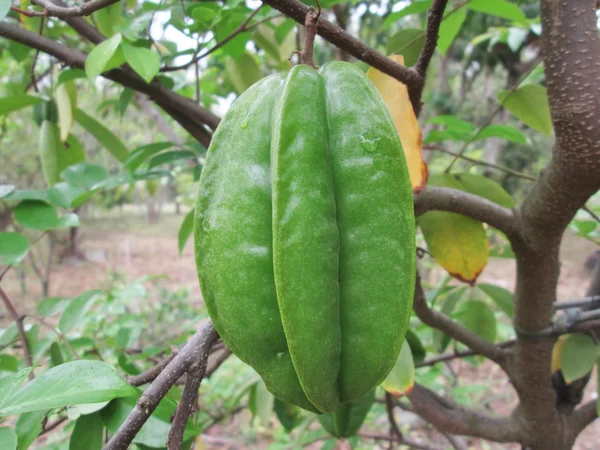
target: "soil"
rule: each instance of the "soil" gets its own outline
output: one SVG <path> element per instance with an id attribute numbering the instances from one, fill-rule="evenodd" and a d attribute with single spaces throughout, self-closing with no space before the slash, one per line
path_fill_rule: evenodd
<path id="1" fill-rule="evenodd" d="M 81 231 L 79 249 L 85 256 L 85 260 L 75 257 L 67 257 L 52 266 L 49 295 L 74 296 L 88 289 L 109 286 L 112 272 L 122 273 L 130 280 L 150 274 L 167 274 L 166 286 L 190 288 L 192 301 L 201 301 L 201 295 L 197 283 L 191 238 L 180 257 L 177 248 L 177 232 L 184 215 L 176 215 L 171 212 L 164 213 L 158 223 L 147 225 L 143 210 L 123 214 L 118 211 L 87 218 Z M 454 361 L 451 365 L 462 386 L 487 384 L 484 406 L 499 414 L 509 414 L 516 403 L 516 395 L 498 367 L 491 363 L 485 363 L 479 367 L 460 361 Z M 561 250 L 562 267 L 557 298 L 562 301 L 584 296 L 591 273 L 584 268 L 585 259 L 594 249 L 593 244 L 567 233 Z M 235 440 L 241 428 L 248 426 L 248 415 L 240 414 L 229 423 L 213 427 L 203 440 L 205 449 L 267 448 L 268 439 L 245 447 Z M 42 299 L 40 284 L 31 272 L 26 275 L 26 292 L 22 293 L 17 271 L 10 271 L 2 285 L 14 302 L 20 314 L 34 310 L 36 303 Z M 407 425 L 406 436 L 436 448 L 452 448 L 446 439 L 410 413 L 399 412 L 397 418 L 401 426 Z M 512 290 L 515 282 L 514 260 L 491 258 L 480 279 Z M 578 450 L 599 449 L 600 433 L 600 421 L 596 421 L 581 434 L 574 448 Z M 516 445 L 485 443 L 479 440 L 464 438 L 470 449 L 521 449 Z M 596 375 L 588 386 L 584 401 L 596 398 Z M 386 446 L 373 443 L 372 448 L 386 448 Z M 310 448 L 320 448 L 322 443 L 314 443 Z M 441 277 L 443 273 L 432 273 L 432 278 Z M 8 320 L 3 313 L 2 322 Z"/>

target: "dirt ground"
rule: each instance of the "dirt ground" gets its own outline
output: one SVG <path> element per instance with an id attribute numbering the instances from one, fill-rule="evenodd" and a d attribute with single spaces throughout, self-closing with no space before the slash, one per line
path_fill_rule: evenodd
<path id="1" fill-rule="evenodd" d="M 183 215 L 177 216 L 170 211 L 164 214 L 157 224 L 146 224 L 143 209 L 126 215 L 117 211 L 86 219 L 85 225 L 81 230 L 81 247 L 86 259 L 65 258 L 62 263 L 53 265 L 50 286 L 50 295 L 74 296 L 88 289 L 108 286 L 111 272 L 121 272 L 130 280 L 150 274 L 167 274 L 166 286 L 189 287 L 193 301 L 201 301 L 196 275 L 191 238 L 180 258 L 177 247 L 177 234 Z M 565 239 L 561 253 L 562 264 L 558 297 L 561 301 L 584 296 L 591 273 L 584 268 L 584 261 L 593 249 L 593 244 L 569 234 Z M 485 406 L 500 414 L 508 414 L 516 403 L 516 396 L 510 385 L 506 382 L 500 369 L 489 362 L 476 369 L 471 365 L 456 360 L 451 367 L 461 378 L 462 383 L 487 383 L 490 401 Z M 7 277 L 4 284 L 7 291 L 17 304 L 20 313 L 25 313 L 33 308 L 42 297 L 39 285 L 31 273 L 26 278 L 27 293 L 22 296 L 17 272 L 13 271 Z M 401 424 L 409 425 L 410 430 L 405 434 L 413 439 L 441 448 L 452 448 L 442 435 L 428 428 L 412 414 L 403 412 L 397 418 Z M 512 290 L 514 285 L 514 260 L 491 258 L 479 280 L 494 283 Z M 236 428 L 248 420 L 242 415 L 228 426 L 214 427 L 204 440 L 205 448 L 245 448 L 235 443 Z M 578 450 L 599 449 L 600 433 L 600 421 L 595 421 L 580 437 L 574 448 Z M 471 449 L 520 449 L 515 445 L 500 445 L 465 439 Z M 596 397 L 596 380 L 588 385 L 585 401 Z M 320 448 L 320 444 L 315 444 L 310 448 Z M 252 448 L 266 448 L 261 445 Z"/>

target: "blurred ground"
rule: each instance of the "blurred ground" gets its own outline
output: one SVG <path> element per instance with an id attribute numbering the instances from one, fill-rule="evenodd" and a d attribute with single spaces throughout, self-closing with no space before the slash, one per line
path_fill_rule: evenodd
<path id="1" fill-rule="evenodd" d="M 193 302 L 201 299 L 196 276 L 191 238 L 180 258 L 177 247 L 177 232 L 185 214 L 175 215 L 172 209 L 165 211 L 157 224 L 147 224 L 144 209 L 129 209 L 124 212 L 117 210 L 89 216 L 85 219 L 80 238 L 80 248 L 85 256 L 85 260 L 70 257 L 63 260 L 61 264 L 53 264 L 49 295 L 74 296 L 88 289 L 108 286 L 113 271 L 125 274 L 129 280 L 152 274 L 166 274 L 170 277 L 163 285 L 175 287 L 189 287 Z M 500 369 L 491 363 L 486 363 L 478 368 L 461 361 L 453 361 L 451 367 L 460 378 L 462 385 L 486 383 L 486 400 L 482 406 L 500 414 L 508 414 L 516 403 L 515 393 L 505 379 Z M 562 301 L 583 296 L 591 274 L 584 267 L 584 261 L 593 249 L 592 244 L 568 233 L 561 250 L 562 266 L 558 296 Z M 266 448 L 268 444 L 268 433 L 249 444 L 239 439 L 240 430 L 248 427 L 249 414 L 241 413 L 229 423 L 213 427 L 203 440 L 206 449 L 221 449 Z M 14 299 L 21 314 L 31 311 L 42 298 L 39 284 L 31 272 L 25 277 L 26 291 L 22 294 L 20 281 L 16 271 L 11 271 L 3 284 L 10 296 Z M 400 423 L 406 425 L 406 435 L 421 442 L 444 449 L 452 448 L 441 434 L 429 428 L 412 414 L 404 412 L 397 416 Z M 479 280 L 495 283 L 512 290 L 514 285 L 514 261 L 492 258 Z M 596 421 L 580 437 L 574 449 L 579 450 L 599 449 L 600 435 L 600 421 Z M 515 445 L 500 445 L 465 439 L 471 449 L 520 449 Z M 586 400 L 595 398 L 597 376 L 593 376 L 586 393 Z M 323 445 L 319 442 L 308 447 L 318 449 Z M 387 448 L 374 443 L 371 448 Z M 431 278 L 443 275 L 434 273 Z"/>

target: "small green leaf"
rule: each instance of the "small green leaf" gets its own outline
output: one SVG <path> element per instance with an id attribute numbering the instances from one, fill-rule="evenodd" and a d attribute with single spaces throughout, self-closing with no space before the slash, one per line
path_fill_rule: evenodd
<path id="1" fill-rule="evenodd" d="M 471 300 L 461 304 L 458 310 L 454 314 L 459 322 L 466 328 L 483 338 L 491 342 L 495 341 L 497 327 L 494 313 L 486 303 L 478 300 Z"/>
<path id="2" fill-rule="evenodd" d="M 438 45 L 437 47 L 441 53 L 445 55 L 456 37 L 460 31 L 467 15 L 466 8 L 462 7 L 462 8 L 452 11 L 444 16 L 444 19 L 441 24 L 439 32 Z"/>
<path id="3" fill-rule="evenodd" d="M 389 55 L 395 54 L 404 56 L 404 65 L 409 67 L 415 64 L 419 56 L 424 40 L 425 33 L 422 29 L 405 28 L 396 33 L 389 39 L 386 52 Z"/>
<path id="4" fill-rule="evenodd" d="M 482 140 L 494 137 L 504 139 L 516 143 L 523 144 L 527 144 L 529 143 L 528 139 L 525 135 L 515 128 L 508 125 L 503 125 L 491 125 L 486 127 L 475 137 L 474 141 Z"/>
<path id="5" fill-rule="evenodd" d="M 127 160 L 129 153 L 126 147 L 118 137 L 102 124 L 92 117 L 83 112 L 81 109 L 77 109 L 74 116 L 76 121 L 87 131 L 94 136 L 95 139 L 119 161 L 123 162 Z"/>
<path id="6" fill-rule="evenodd" d="M 57 222 L 56 228 L 66 228 L 77 227 L 81 226 L 78 215 L 74 213 L 69 213 L 59 218 Z"/>
<path id="7" fill-rule="evenodd" d="M 0 427 L 0 447 L 4 450 L 17 450 L 17 437 L 15 432 L 12 428 L 6 427 Z"/>
<path id="8" fill-rule="evenodd" d="M 471 0 L 465 4 L 469 9 L 513 21 L 518 22 L 525 22 L 526 18 L 524 14 L 518 6 L 505 0 Z"/>
<path id="9" fill-rule="evenodd" d="M 29 374 L 33 369 L 30 367 L 21 370 L 15 374 L 0 378 L 0 407 L 4 406 L 12 396 L 21 386 Z"/>
<path id="10" fill-rule="evenodd" d="M 86 78 L 86 74 L 84 70 L 78 69 L 70 68 L 63 70 L 59 73 L 56 84 L 56 87 L 60 86 L 60 84 L 73 80 L 77 79 Z"/>
<path id="11" fill-rule="evenodd" d="M 76 107 L 77 95 L 76 87 L 74 81 L 70 81 L 61 84 L 55 88 L 55 98 L 58 111 L 60 134 L 60 140 L 63 142 L 67 140 L 73 123 L 73 111 Z"/>
<path id="12" fill-rule="evenodd" d="M 422 362 L 425 358 L 426 354 L 426 350 L 418 335 L 413 331 L 409 329 L 407 333 L 405 338 L 408 343 L 410 347 L 413 359 L 415 364 Z"/>
<path id="13" fill-rule="evenodd" d="M 506 289 L 496 285 L 485 283 L 481 283 L 476 286 L 481 290 L 495 302 L 502 311 L 506 313 L 508 317 L 512 318 L 514 314 L 514 307 L 513 302 L 512 293 Z"/>
<path id="14" fill-rule="evenodd" d="M 178 242 L 179 254 L 180 257 L 186 244 L 193 230 L 194 218 L 194 214 L 195 210 L 193 208 L 186 216 L 183 221 L 180 227 L 178 235 Z"/>
<path id="15" fill-rule="evenodd" d="M 30 247 L 27 237 L 17 232 L 0 232 L 0 265 L 10 265 L 19 263 L 28 253 Z"/>
<path id="16" fill-rule="evenodd" d="M 428 11 L 432 4 L 434 0 L 426 0 L 424 1 L 417 1 L 413 3 L 408 5 L 402 9 L 387 16 L 383 23 L 382 28 L 386 29 L 401 19 L 407 16 L 423 12 Z"/>
<path id="17" fill-rule="evenodd" d="M 41 125 L 39 140 L 39 153 L 44 177 L 48 186 L 52 186 L 59 181 L 59 177 L 57 169 L 58 165 L 58 158 L 57 145 L 58 139 L 56 127 L 51 121 L 44 120 Z"/>
<path id="18" fill-rule="evenodd" d="M 14 190 L 15 192 L 15 186 L 6 184 L 7 185 L 0 185 L 0 199 L 1 199 L 7 196 L 13 192 Z"/>
<path id="19" fill-rule="evenodd" d="M 104 167 L 98 165 L 87 163 L 80 163 L 69 167 L 62 172 L 61 175 L 64 180 L 72 186 L 87 189 L 92 187 L 106 180 L 109 175 L 107 171 Z"/>
<path id="20" fill-rule="evenodd" d="M 466 291 L 466 287 L 462 287 L 454 288 L 449 292 L 445 298 L 440 312 L 448 317 L 450 317 L 459 301 L 462 300 Z M 439 330 L 435 329 L 433 331 L 433 338 L 434 348 L 440 352 L 444 352 L 450 342 L 450 338 L 444 333 Z"/>
<path id="21" fill-rule="evenodd" d="M 129 88 L 125 88 L 122 92 L 119 97 L 119 112 L 122 119 L 128 107 L 136 92 L 135 90 Z"/>
<path id="22" fill-rule="evenodd" d="M 115 34 L 115 35 L 97 45 L 89 54 L 85 62 L 85 71 L 90 82 L 94 82 L 97 76 L 104 72 L 109 62 L 121 44 L 122 38 L 121 34 Z"/>
<path id="23" fill-rule="evenodd" d="M 274 396 L 267 389 L 263 381 L 262 380 L 257 383 L 255 387 L 256 391 L 255 396 L 255 400 L 256 416 L 264 426 L 268 426 L 271 417 L 273 412 L 274 402 Z"/>
<path id="24" fill-rule="evenodd" d="M 334 437 L 350 437 L 355 435 L 361 427 L 375 400 L 375 391 L 374 389 L 360 399 L 354 402 L 342 404 L 336 413 L 319 415 L 317 418 L 325 430 Z"/>
<path id="25" fill-rule="evenodd" d="M 16 323 L 12 322 L 8 327 L 4 329 L 0 335 L 0 347 L 6 346 L 8 344 L 18 338 L 18 330 L 16 326 Z"/>
<path id="26" fill-rule="evenodd" d="M 105 7 L 93 13 L 94 21 L 101 33 L 108 37 L 113 36 L 116 30 L 118 30 L 124 21 L 123 7 L 120 1 L 116 3 Z"/>
<path id="27" fill-rule="evenodd" d="M 42 98 L 28 95 L 16 95 L 0 98 L 0 116 L 4 115 L 17 110 L 21 109 L 25 107 L 34 105 L 42 103 L 44 101 Z"/>
<path id="28" fill-rule="evenodd" d="M 161 153 L 151 158 L 148 163 L 148 170 L 152 170 L 154 168 L 164 164 L 171 163 L 181 160 L 188 159 L 197 159 L 197 154 L 191 151 L 187 150 L 175 150 L 173 151 Z"/>
<path id="29" fill-rule="evenodd" d="M 10 10 L 11 2 L 10 0 L 0 0 L 0 21 L 2 21 L 6 16 Z"/>
<path id="30" fill-rule="evenodd" d="M 135 395 L 137 391 L 118 375 L 112 367 L 104 362 L 92 360 L 80 360 L 62 364 L 39 375 L 11 396 L 0 408 L 0 416 L 19 414 L 24 412 L 64 407 L 85 403 L 94 403 Z"/>
<path id="31" fill-rule="evenodd" d="M 60 318 L 58 326 L 63 333 L 67 333 L 80 323 L 82 318 L 102 292 L 98 290 L 90 290 L 73 299 L 65 309 Z"/>
<path id="32" fill-rule="evenodd" d="M 401 351 L 394 366 L 381 385 L 385 390 L 393 395 L 398 397 L 409 394 L 414 386 L 415 370 L 411 349 L 409 343 L 405 340 L 402 346 Z"/>
<path id="33" fill-rule="evenodd" d="M 124 58 L 134 71 L 149 84 L 159 71 L 160 67 L 160 59 L 159 55 L 149 49 L 140 47 L 136 47 L 123 42 L 122 47 Z"/>
<path id="34" fill-rule="evenodd" d="M 210 8 L 202 7 L 201 6 L 195 8 L 191 11 L 190 16 L 196 21 L 206 26 L 210 25 L 217 15 L 216 11 Z"/>
<path id="35" fill-rule="evenodd" d="M 242 94 L 247 89 L 262 78 L 262 74 L 261 69 L 256 60 L 247 50 L 240 58 L 236 59 L 228 57 L 226 61 L 226 72 L 228 77 L 238 94 Z"/>
<path id="36" fill-rule="evenodd" d="M 301 423 L 302 417 L 300 408 L 282 401 L 275 397 L 274 402 L 274 410 L 279 421 L 286 431 L 290 432 L 297 426 Z"/>
<path id="37" fill-rule="evenodd" d="M 513 208 L 515 204 L 514 200 L 510 194 L 497 182 L 487 177 L 468 173 L 462 173 L 453 175 L 457 181 L 459 181 L 463 190 L 472 194 L 474 194 L 484 198 L 506 208 Z"/>
<path id="38" fill-rule="evenodd" d="M 546 88 L 539 85 L 526 85 L 516 89 L 511 95 L 511 91 L 502 91 L 498 94 L 498 98 L 502 105 L 526 125 L 548 136 L 551 136 L 553 128 Z"/>
<path id="39" fill-rule="evenodd" d="M 173 146 L 172 142 L 157 142 L 159 143 L 148 144 L 137 148 L 129 154 L 128 158 L 124 164 L 124 168 L 132 172 L 133 172 L 147 159 L 151 156 Z"/>
<path id="40" fill-rule="evenodd" d="M 64 363 L 64 359 L 60 346 L 57 342 L 52 342 L 49 349 L 49 353 L 51 362 L 53 367 L 60 365 Z"/>
<path id="41" fill-rule="evenodd" d="M 79 450 L 83 449 L 90 450 L 101 450 L 103 445 L 103 436 L 104 426 L 99 412 L 94 414 L 82 415 L 77 419 L 69 442 L 69 450 Z"/>
<path id="42" fill-rule="evenodd" d="M 42 230 L 48 230 L 56 227 L 58 219 L 57 211 L 53 206 L 45 202 L 37 200 L 24 200 L 17 205 L 13 211 L 14 217 L 17 222 L 24 227 L 27 228 Z"/>
<path id="43" fill-rule="evenodd" d="M 45 410 L 39 410 L 24 413 L 20 415 L 17 421 L 15 430 L 18 438 L 18 450 L 26 450 L 38 437 L 42 429 L 42 421 L 46 415 L 47 411 Z"/>
<path id="44" fill-rule="evenodd" d="M 580 334 L 571 334 L 566 339 L 560 357 L 560 365 L 565 381 L 568 383 L 583 377 L 591 371 L 600 353 L 600 346 L 596 345 L 592 338 L 586 335 Z"/>
<path id="45" fill-rule="evenodd" d="M 0 354 L 0 371 L 11 372 L 17 372 L 19 365 L 19 360 L 14 356 L 6 354 Z"/>

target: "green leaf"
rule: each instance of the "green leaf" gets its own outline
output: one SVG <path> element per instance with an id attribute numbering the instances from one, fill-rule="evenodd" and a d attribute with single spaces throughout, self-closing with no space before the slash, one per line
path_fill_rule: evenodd
<path id="1" fill-rule="evenodd" d="M 409 67 L 415 64 L 418 58 L 424 42 L 425 33 L 422 29 L 405 28 L 396 33 L 389 39 L 386 52 L 389 55 L 395 54 L 404 56 L 404 66 Z"/>
<path id="2" fill-rule="evenodd" d="M 427 0 L 423 1 L 417 1 L 411 4 L 396 12 L 391 13 L 384 21 L 381 28 L 385 29 L 389 28 L 394 23 L 407 16 L 423 12 L 428 11 L 432 4 L 434 0 Z"/>
<path id="3" fill-rule="evenodd" d="M 498 94 L 498 98 L 502 105 L 526 125 L 548 136 L 551 136 L 553 128 L 546 88 L 539 85 L 526 85 L 516 89 L 511 95 L 511 91 L 502 91 Z"/>
<path id="4" fill-rule="evenodd" d="M 30 367 L 21 370 L 15 374 L 0 378 L 0 407 L 4 406 L 12 396 L 21 386 L 29 374 L 33 369 Z"/>
<path id="5" fill-rule="evenodd" d="M 191 11 L 190 16 L 196 21 L 206 26 L 210 25 L 217 15 L 217 12 L 213 9 L 200 6 L 195 8 Z"/>
<path id="6" fill-rule="evenodd" d="M 28 95 L 14 95 L 0 98 L 0 116 L 4 115 L 9 113 L 23 108 L 29 106 L 42 103 L 44 101 L 42 98 Z"/>
<path id="7" fill-rule="evenodd" d="M 46 182 L 50 187 L 59 181 L 58 166 L 58 156 L 57 147 L 58 137 L 55 126 L 51 121 L 44 120 L 41 125 L 39 140 L 39 152 L 42 169 Z"/>
<path id="8" fill-rule="evenodd" d="M 60 174 L 68 167 L 83 162 L 85 159 L 85 153 L 81 144 L 76 136 L 72 134 L 70 134 L 64 143 L 58 140 L 57 145 L 57 171 L 60 179 Z"/>
<path id="9" fill-rule="evenodd" d="M 441 309 L 441 313 L 449 317 L 451 316 L 458 302 L 462 300 L 466 291 L 466 287 L 453 288 L 447 295 Z M 450 338 L 440 330 L 434 329 L 433 332 L 433 338 L 434 348 L 440 352 L 444 352 L 450 342 Z"/>
<path id="10" fill-rule="evenodd" d="M 179 255 L 181 255 L 186 244 L 193 230 L 194 218 L 194 214 L 195 210 L 193 208 L 186 216 L 183 221 L 180 227 L 178 234 L 178 243 Z"/>
<path id="11" fill-rule="evenodd" d="M 60 134 L 60 140 L 64 142 L 68 138 L 73 122 L 73 111 L 76 107 L 77 98 L 76 85 L 72 80 L 61 84 L 55 88 L 55 98 L 58 111 Z"/>
<path id="12" fill-rule="evenodd" d="M 136 91 L 132 89 L 128 88 L 124 88 L 122 92 L 119 97 L 119 112 L 122 119 L 124 116 L 128 106 L 135 95 Z"/>
<path id="13" fill-rule="evenodd" d="M 140 47 L 135 47 L 124 42 L 122 45 L 123 54 L 127 62 L 138 75 L 149 84 L 159 71 L 160 67 L 160 58 L 158 54 L 149 49 Z"/>
<path id="14" fill-rule="evenodd" d="M 15 356 L 4 354 L 0 354 L 0 371 L 11 372 L 17 372 L 19 365 L 19 360 Z"/>
<path id="15" fill-rule="evenodd" d="M 55 207 L 45 202 L 37 200 L 24 200 L 17 205 L 13 211 L 14 217 L 17 222 L 24 227 L 33 229 L 44 230 L 55 228 L 58 220 L 58 216 Z"/>
<path id="16" fill-rule="evenodd" d="M 94 414 L 82 415 L 77 419 L 69 442 L 69 450 L 79 450 L 83 449 L 90 450 L 101 450 L 103 445 L 103 436 L 104 426 L 99 412 Z"/>
<path id="17" fill-rule="evenodd" d="M 81 109 L 77 109 L 74 116 L 76 121 L 87 131 L 94 136 L 94 138 L 120 162 L 125 162 L 129 155 L 127 149 L 118 137 L 102 124 L 95 119 L 85 113 Z"/>
<path id="18" fill-rule="evenodd" d="M 466 8 L 463 7 L 445 15 L 444 19 L 441 24 L 439 32 L 438 45 L 437 47 L 441 53 L 445 55 L 456 37 L 460 31 L 465 20 L 467 13 Z"/>
<path id="19" fill-rule="evenodd" d="M 151 158 L 148 164 L 148 171 L 163 164 L 171 163 L 175 161 L 186 159 L 197 159 L 197 154 L 191 151 L 187 150 L 175 150 L 173 151 L 161 153 Z"/>
<path id="20" fill-rule="evenodd" d="M 302 420 L 302 416 L 300 408 L 282 401 L 275 397 L 274 402 L 274 410 L 279 421 L 286 431 L 291 432 L 294 428 L 300 424 Z"/>
<path id="21" fill-rule="evenodd" d="M 27 237 L 17 232 L 0 232 L 0 265 L 10 265 L 19 263 L 28 253 L 30 247 Z"/>
<path id="22" fill-rule="evenodd" d="M 524 14 L 518 6 L 505 0 L 470 0 L 466 5 L 469 9 L 513 21 L 518 22 L 525 22 L 526 18 Z"/>
<path id="23" fill-rule="evenodd" d="M 15 432 L 12 428 L 6 427 L 0 427 L 0 447 L 4 450 L 17 450 L 17 437 Z"/>
<path id="24" fill-rule="evenodd" d="M 360 399 L 354 402 L 342 404 L 336 413 L 318 415 L 317 418 L 325 430 L 334 437 L 350 437 L 355 435 L 362 425 L 375 400 L 375 391 L 374 389 Z"/>
<path id="25" fill-rule="evenodd" d="M 123 6 L 121 2 L 116 3 L 103 8 L 93 13 L 93 18 L 101 33 L 108 37 L 114 36 L 115 31 L 123 22 Z"/>
<path id="26" fill-rule="evenodd" d="M 426 354 L 426 350 L 418 335 L 413 331 L 409 329 L 407 333 L 405 338 L 410 347 L 413 359 L 415 364 L 417 364 L 424 361 Z"/>
<path id="27" fill-rule="evenodd" d="M 65 362 L 62 353 L 60 346 L 57 342 L 52 342 L 49 349 L 49 354 L 52 365 L 52 367 L 54 367 L 64 363 Z"/>
<path id="28" fill-rule="evenodd" d="M 42 421 L 46 415 L 47 411 L 45 410 L 40 410 L 36 411 L 32 411 L 21 414 L 17 420 L 15 429 L 18 440 L 18 450 L 23 450 L 28 449 L 31 444 L 36 440 L 42 430 Z"/>
<path id="29" fill-rule="evenodd" d="M 477 300 L 471 300 L 461 304 L 458 310 L 454 314 L 458 321 L 466 328 L 481 337 L 491 342 L 494 342 L 496 335 L 496 321 L 494 313 L 485 302 Z"/>
<path id="30" fill-rule="evenodd" d="M 63 83 L 73 80 L 82 78 L 86 78 L 86 74 L 84 70 L 78 69 L 69 68 L 61 71 L 58 76 L 56 84 L 56 87 L 60 86 Z"/>
<path id="31" fill-rule="evenodd" d="M 173 146 L 172 142 L 157 142 L 159 143 L 148 144 L 137 148 L 129 154 L 128 159 L 125 161 L 124 166 L 125 169 L 133 172 L 147 159 L 151 156 Z"/>
<path id="32" fill-rule="evenodd" d="M 65 309 L 60 318 L 58 326 L 63 333 L 67 333 L 80 323 L 82 318 L 102 292 L 98 290 L 90 290 L 73 299 Z"/>
<path id="33" fill-rule="evenodd" d="M 220 42 L 229 37 L 246 19 L 249 12 L 236 11 L 232 12 L 230 11 L 227 16 L 216 26 L 215 35 L 217 41 Z M 240 33 L 221 47 L 220 51 L 234 58 L 240 58 L 245 50 L 245 46 L 250 37 L 248 32 L 243 33 Z M 243 10 L 248 11 L 245 7 Z"/>
<path id="34" fill-rule="evenodd" d="M 6 16 L 9 13 L 11 4 L 10 0 L 0 0 L 0 21 L 2 21 Z"/>
<path id="35" fill-rule="evenodd" d="M 104 72 L 109 62 L 114 55 L 121 43 L 122 39 L 121 34 L 115 34 L 115 35 L 97 45 L 89 54 L 85 62 L 85 69 L 88 79 L 93 83 L 97 76 Z"/>
<path id="36" fill-rule="evenodd" d="M 506 289 L 496 285 L 485 283 L 481 283 L 476 286 L 481 290 L 495 302 L 502 311 L 506 313 L 508 317 L 512 318 L 514 314 L 514 307 L 513 302 L 512 293 Z"/>
<path id="37" fill-rule="evenodd" d="M 15 192 L 15 186 L 6 184 L 7 185 L 0 185 L 0 199 L 1 199 L 7 196 L 13 192 L 14 190 Z"/>
<path id="38" fill-rule="evenodd" d="M 8 327 L 4 329 L 0 335 L 0 347 L 1 347 L 5 346 L 18 337 L 18 330 L 15 323 L 13 321 Z"/>
<path id="39" fill-rule="evenodd" d="M 255 414 L 258 418 L 263 426 L 268 426 L 271 417 L 273 412 L 274 402 L 274 396 L 267 389 L 263 381 L 261 379 L 255 386 Z"/>
<path id="40" fill-rule="evenodd" d="M 81 163 L 69 167 L 61 173 L 62 178 L 68 183 L 73 186 L 86 189 L 90 188 L 106 180 L 110 176 L 104 167 L 98 165 L 87 163 Z"/>
<path id="41" fill-rule="evenodd" d="M 500 184 L 490 178 L 478 175 L 467 173 L 461 173 L 453 175 L 457 181 L 461 184 L 462 190 L 477 195 L 506 208 L 513 208 L 515 204 L 514 200 L 510 194 L 508 194 Z"/>
<path id="42" fill-rule="evenodd" d="M 600 353 L 600 346 L 596 345 L 590 336 L 580 334 L 571 334 L 565 340 L 560 359 L 560 365 L 565 381 L 568 383 L 583 377 L 591 371 Z"/>
<path id="43" fill-rule="evenodd" d="M 66 228 L 77 227 L 81 226 L 78 215 L 74 213 L 69 213 L 59 218 L 57 222 L 56 228 Z"/>
<path id="44" fill-rule="evenodd" d="M 0 408 L 0 416 L 12 415 L 34 410 L 57 408 L 85 403 L 94 403 L 135 395 L 137 391 L 118 375 L 111 366 L 101 361 L 89 360 L 79 360 L 59 365 L 39 375 L 14 394 Z"/>
<path id="45" fill-rule="evenodd" d="M 394 366 L 381 385 L 386 391 L 393 395 L 398 397 L 409 394 L 414 386 L 415 370 L 411 349 L 409 343 L 405 340 L 402 346 L 400 353 Z"/>
<path id="46" fill-rule="evenodd" d="M 522 133 L 518 130 L 508 125 L 491 125 L 486 127 L 475 137 L 474 141 L 482 140 L 494 137 L 504 139 L 513 142 L 521 144 L 528 144 L 529 142 L 528 138 Z"/>
<path id="47" fill-rule="evenodd" d="M 262 74 L 261 69 L 256 60 L 247 50 L 240 58 L 236 59 L 228 57 L 226 61 L 226 72 L 228 77 L 238 94 L 242 94 L 247 89 L 262 78 Z"/>

